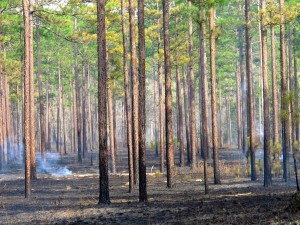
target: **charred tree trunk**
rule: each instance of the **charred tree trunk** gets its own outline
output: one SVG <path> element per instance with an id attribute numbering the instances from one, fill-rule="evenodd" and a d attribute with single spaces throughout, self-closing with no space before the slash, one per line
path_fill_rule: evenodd
<path id="1" fill-rule="evenodd" d="M 3 97 L 2 83 L 1 81 L 3 80 L 2 67 L 2 58 L 0 58 L 0 170 L 2 170 L 3 156 L 3 148 L 4 144 L 3 131 L 2 129 L 3 125 L 3 116 L 4 112 L 3 110 L 2 95 Z"/>
<path id="2" fill-rule="evenodd" d="M 285 2 L 284 0 L 280 0 L 280 62 L 281 84 L 281 111 L 282 117 L 281 115 L 282 125 L 282 134 L 283 168 L 283 177 L 286 183 L 288 181 L 288 177 L 289 147 L 289 123 L 288 119 L 289 115 L 288 109 L 289 111 L 288 92 L 287 84 L 286 63 L 286 58 L 285 35 L 285 15 L 284 17 L 285 9 Z"/>
<path id="3" fill-rule="evenodd" d="M 61 65 L 59 60 L 58 65 L 58 91 L 57 108 L 57 130 L 56 135 L 57 133 L 56 140 L 56 148 L 57 152 L 62 153 L 61 150 L 61 67 L 60 69 Z"/>
<path id="4" fill-rule="evenodd" d="M 131 65 L 130 63 L 131 67 L 130 66 L 131 72 L 131 80 L 132 86 L 131 84 L 132 104 L 132 120 L 133 124 L 132 128 L 133 136 L 133 148 L 134 174 L 134 180 L 135 184 L 137 183 L 138 179 L 138 156 L 139 150 L 138 148 L 139 144 L 138 129 L 139 131 L 138 116 L 138 80 L 136 70 L 137 66 L 136 65 L 136 40 L 135 19 L 135 13 L 134 0 L 129 0 L 129 10 L 130 32 L 130 47 L 131 59 L 130 57 Z"/>
<path id="5" fill-rule="evenodd" d="M 41 59 L 40 40 L 40 19 L 38 18 L 36 18 L 36 37 L 37 57 L 37 72 L 38 82 L 39 102 L 39 107 L 40 131 L 40 145 L 41 155 L 44 162 L 45 162 L 46 158 L 46 152 L 45 133 L 45 127 L 44 108 L 43 94 L 42 77 Z M 38 0 L 36 0 L 36 3 L 38 3 Z"/>
<path id="6" fill-rule="evenodd" d="M 189 106 L 190 116 L 190 121 L 189 119 L 190 124 L 191 150 L 191 158 L 192 168 L 195 169 L 197 164 L 197 153 L 196 130 L 196 126 L 195 105 L 195 87 L 194 74 L 194 70 L 193 41 L 193 27 L 192 18 L 190 15 L 188 23 L 189 44 L 188 50 L 189 54 L 188 74 L 189 76 L 190 98 L 190 103 L 189 101 L 190 107 Z M 190 8 L 192 4 L 191 1 L 187 1 Z"/>
<path id="7" fill-rule="evenodd" d="M 189 102 L 188 85 L 186 72 L 183 66 L 183 72 L 182 70 L 183 77 L 184 95 L 184 99 L 185 117 L 185 121 L 186 133 L 186 137 L 187 147 L 186 145 L 187 153 L 187 162 L 190 166 L 191 162 L 191 155 L 190 138 L 190 134 L 189 117 Z"/>
<path id="8" fill-rule="evenodd" d="M 138 45 L 139 67 L 138 71 L 139 75 L 139 107 L 138 111 L 139 115 L 138 114 L 139 122 L 139 154 L 138 152 L 139 158 L 139 202 L 147 202 L 147 190 L 146 167 L 146 137 L 145 133 L 146 125 L 146 118 L 145 95 L 145 80 L 146 82 L 145 73 L 145 38 L 144 15 L 144 0 L 138 0 L 138 27 L 139 33 L 138 38 L 139 40 Z"/>
<path id="9" fill-rule="evenodd" d="M 108 75 L 108 79 L 110 82 L 110 84 L 108 86 L 108 91 L 107 95 L 108 101 L 108 109 L 109 127 L 110 147 L 111 165 L 111 169 L 114 174 L 116 173 L 116 169 L 115 154 L 115 148 L 114 135 L 115 137 L 114 128 L 114 123 L 113 118 L 114 120 L 113 114 L 112 97 L 111 86 L 111 82 L 109 72 Z"/>
<path id="10" fill-rule="evenodd" d="M 176 52 L 176 87 L 177 97 L 178 115 L 178 124 L 179 142 L 180 161 L 180 165 L 181 167 L 185 166 L 184 147 L 183 125 L 182 104 L 181 85 L 180 77 L 180 73 L 178 63 L 178 52 Z"/>
<path id="11" fill-rule="evenodd" d="M 216 84 L 216 63 L 215 59 L 216 55 L 216 49 L 215 22 L 215 10 L 212 6 L 210 9 L 210 58 L 211 80 L 211 99 L 212 121 L 212 135 L 213 151 L 213 155 L 214 177 L 214 182 L 215 184 L 219 184 L 221 183 L 220 178 L 219 161 L 218 147 L 218 133 L 217 112 L 217 105 Z"/>
<path id="12" fill-rule="evenodd" d="M 32 58 L 30 56 L 30 52 L 32 51 L 32 47 L 31 43 L 30 38 L 32 38 L 30 18 L 30 8 L 31 10 L 30 4 L 31 4 L 30 0 L 22 0 L 23 6 L 24 28 L 25 26 L 24 35 L 24 48 L 25 46 L 24 53 L 24 128 L 25 150 L 25 198 L 31 198 L 31 171 L 32 173 L 31 166 L 31 155 L 32 151 L 31 140 L 31 127 L 32 119 L 31 115 L 32 111 L 31 104 L 31 97 L 32 91 L 30 83 L 31 77 L 31 73 L 32 69 L 30 68 L 32 64 L 31 62 Z"/>
<path id="13" fill-rule="evenodd" d="M 98 45 L 98 100 L 99 132 L 99 171 L 100 175 L 99 180 L 99 204 L 110 204 L 109 189 L 108 161 L 107 135 L 107 72 L 108 67 L 107 63 L 106 40 L 105 15 L 105 10 L 106 0 L 97 0 L 97 25 L 98 31 L 97 35 L 98 37 L 97 41 Z"/>
<path id="14" fill-rule="evenodd" d="M 271 160 L 270 153 L 271 155 L 270 148 L 270 121 L 269 104 L 269 100 L 268 77 L 268 63 L 267 40 L 267 36 L 266 9 L 266 2 L 265 0 L 261 0 L 260 2 L 261 8 L 261 30 L 262 40 L 261 44 L 262 48 L 262 66 L 263 88 L 263 105 L 264 127 L 264 186 L 267 187 L 272 184 L 271 183 Z"/>
<path id="15" fill-rule="evenodd" d="M 173 139 L 172 116 L 172 100 L 171 77 L 171 72 L 170 49 L 170 45 L 169 22 L 169 0 L 163 0 L 163 21 L 164 39 L 164 43 L 165 77 L 165 97 L 166 107 L 165 111 L 166 117 L 166 139 L 167 171 L 167 187 L 172 188 L 174 184 L 174 152 Z"/>
<path id="16" fill-rule="evenodd" d="M 255 151 L 254 147 L 255 141 L 254 114 L 254 95 L 253 90 L 254 92 L 253 83 L 252 61 L 251 31 L 250 12 L 250 0 L 245 0 L 245 11 L 246 25 L 245 29 L 246 49 L 246 69 L 248 89 L 247 97 L 248 115 L 248 128 L 249 138 L 250 142 L 249 149 L 251 164 L 251 180 L 255 180 L 257 179 L 256 175 L 255 160 Z"/>
<path id="17" fill-rule="evenodd" d="M 199 83 L 202 84 L 199 88 L 200 88 L 200 101 L 201 119 L 202 124 L 201 127 L 202 131 L 201 132 L 202 137 L 201 144 L 201 152 L 203 157 L 204 163 L 204 177 L 205 193 L 208 194 L 209 190 L 208 182 L 207 169 L 207 157 L 209 153 L 209 129 L 208 106 L 208 95 L 207 68 L 206 45 L 205 37 L 206 29 L 204 19 L 205 13 L 203 7 L 200 12 L 202 20 L 199 24 L 198 33 L 199 31 L 199 68 L 200 72 L 199 76 L 200 78 Z"/>
<path id="18" fill-rule="evenodd" d="M 122 21 L 123 43 L 123 62 L 124 78 L 125 100 L 126 115 L 127 123 L 127 137 L 128 159 L 129 181 L 129 192 L 132 192 L 134 184 L 134 179 L 133 160 L 132 133 L 132 129 L 131 98 L 130 93 L 129 76 L 128 71 L 127 44 L 126 25 L 125 4 L 125 0 L 121 0 L 122 14 Z"/>
<path id="19" fill-rule="evenodd" d="M 279 143 L 278 118 L 278 110 L 279 106 L 278 105 L 277 86 L 276 71 L 277 73 L 276 64 L 276 55 L 275 36 L 275 24 L 273 23 L 270 24 L 271 40 L 271 46 L 272 70 L 272 93 L 273 109 L 272 113 L 273 121 L 273 144 Z M 275 17 L 274 16 L 274 12 L 271 12 L 271 18 Z M 274 0 L 272 0 L 271 3 L 272 6 L 274 4 Z"/>
<path id="20" fill-rule="evenodd" d="M 241 107 L 241 88 L 240 69 L 238 64 L 237 63 L 236 70 L 236 103 L 237 121 L 237 138 L 238 148 L 241 149 L 242 147 L 242 123 L 241 116 L 242 118 Z"/>
<path id="21" fill-rule="evenodd" d="M 295 117 L 297 118 L 298 116 L 297 114 L 299 110 L 299 103 L 298 86 L 298 72 L 297 65 L 298 67 L 297 60 L 297 56 L 296 49 L 297 51 L 296 36 L 296 29 L 294 26 L 293 34 L 294 38 L 293 47 L 294 72 L 294 84 L 295 102 L 294 108 L 295 110 Z M 296 142 L 297 140 L 299 144 L 299 129 L 300 131 L 299 124 L 299 120 L 298 122 L 295 118 L 296 122 L 295 126 L 295 130 Z"/>
<path id="22" fill-rule="evenodd" d="M 159 116 L 160 144 L 160 164 L 161 168 L 160 169 L 161 173 L 164 173 L 165 163 L 165 150 L 164 137 L 165 133 L 164 128 L 164 109 L 163 90 L 163 73 L 162 62 L 159 56 L 158 63 L 158 78 L 159 98 Z M 161 42 L 160 33 L 160 29 L 158 29 L 158 54 L 160 54 Z M 158 27 L 160 26 L 160 17 L 159 15 L 157 23 Z M 159 6 L 157 1 L 157 12 L 159 12 Z"/>
<path id="23" fill-rule="evenodd" d="M 244 26 L 242 26 L 238 29 L 239 43 L 239 65 L 241 81 L 241 87 L 240 85 L 241 95 L 241 113 L 242 129 L 241 140 L 240 140 L 242 143 L 242 151 L 244 155 L 246 155 L 247 141 L 246 142 L 247 137 L 246 130 L 247 117 L 246 112 L 247 112 L 246 107 L 246 93 L 245 95 L 246 87 L 245 80 L 244 61 L 244 53 L 243 34 Z"/>
<path id="24" fill-rule="evenodd" d="M 79 78 L 78 59 L 78 45 L 76 42 L 74 45 L 74 51 L 75 63 L 74 67 L 75 73 L 75 89 L 76 107 L 76 111 L 77 131 L 77 136 L 76 134 L 77 140 L 77 144 L 78 162 L 81 163 L 82 163 L 82 150 L 81 135 L 82 137 L 81 130 L 81 113 L 80 94 L 80 82 Z M 77 19 L 78 18 L 74 17 L 74 29 L 76 33 L 77 31 Z"/>

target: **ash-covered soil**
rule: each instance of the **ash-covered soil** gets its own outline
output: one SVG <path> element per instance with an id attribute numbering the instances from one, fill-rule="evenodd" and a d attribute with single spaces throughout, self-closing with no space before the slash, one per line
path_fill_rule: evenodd
<path id="1" fill-rule="evenodd" d="M 132 193 L 128 193 L 128 175 L 119 167 L 121 174 L 110 175 L 110 187 L 111 205 L 98 205 L 98 184 L 99 180 L 97 166 L 90 166 L 88 160 L 82 165 L 73 164 L 71 160 L 67 166 L 74 173 L 68 176 L 60 177 L 54 177 L 48 174 L 40 174 L 37 180 L 32 181 L 32 200 L 24 199 L 24 182 L 22 170 L 18 167 L 13 171 L 8 169 L 0 174 L 0 224 L 137 224 L 291 224 L 300 223 L 300 213 L 291 213 L 286 210 L 296 189 L 294 180 L 286 184 L 279 178 L 274 179 L 272 187 L 264 188 L 262 177 L 253 183 L 248 177 L 238 177 L 234 174 L 225 174 L 225 164 L 222 169 L 223 179 L 221 185 L 214 185 L 212 173 L 210 169 L 210 191 L 208 195 L 204 195 L 204 187 L 201 169 L 192 172 L 189 168 L 179 169 L 176 178 L 176 186 L 172 189 L 166 188 L 166 176 L 155 171 L 157 167 L 149 166 L 148 183 L 148 203 L 138 203 L 138 185 Z"/>

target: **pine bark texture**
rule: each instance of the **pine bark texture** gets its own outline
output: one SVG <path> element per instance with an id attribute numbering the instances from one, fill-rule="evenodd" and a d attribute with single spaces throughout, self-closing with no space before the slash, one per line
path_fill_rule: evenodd
<path id="1" fill-rule="evenodd" d="M 267 40 L 267 36 L 266 9 L 266 2 L 265 0 L 261 0 L 260 2 L 261 6 L 261 35 L 262 57 L 262 66 L 263 88 L 263 105 L 264 127 L 264 186 L 267 187 L 272 184 L 271 183 L 271 160 L 270 153 L 271 155 L 270 148 L 270 120 L 269 103 L 269 99 L 268 76 L 268 63 Z"/>
<path id="2" fill-rule="evenodd" d="M 210 9 L 210 58 L 211 80 L 211 99 L 212 121 L 212 135 L 213 151 L 213 155 L 214 177 L 214 182 L 215 184 L 219 184 L 221 183 L 220 178 L 219 161 L 218 150 L 218 133 L 217 112 L 217 105 L 216 84 L 216 51 L 216 45 L 215 40 L 216 42 L 215 31 L 215 10 L 212 6 Z"/>
<path id="3" fill-rule="evenodd" d="M 247 84 L 248 90 L 247 95 L 248 123 L 249 146 L 249 150 L 251 167 L 251 180 L 256 180 L 257 178 L 256 174 L 255 161 L 255 151 L 254 146 L 255 142 L 254 113 L 254 94 L 253 81 L 252 60 L 253 60 L 252 56 L 251 33 L 251 26 L 250 21 L 251 17 L 250 10 L 250 0 L 245 0 L 245 11 L 246 25 L 245 29 L 246 49 L 246 66 Z"/>
<path id="4" fill-rule="evenodd" d="M 164 137 L 165 133 L 164 124 L 164 109 L 163 90 L 163 72 L 162 61 L 159 57 L 158 62 L 158 79 L 159 99 L 159 125 L 160 135 L 159 139 L 160 145 L 160 169 L 161 173 L 164 173 L 165 167 L 165 150 Z M 158 54 L 160 54 L 161 43 L 160 28 L 158 28 Z M 160 17 L 159 15 L 157 22 L 157 26 L 160 27 Z M 159 12 L 159 4 L 157 1 L 157 12 Z"/>
<path id="5" fill-rule="evenodd" d="M 273 144 L 279 143 L 279 139 L 278 116 L 278 110 L 279 106 L 278 105 L 277 86 L 277 82 L 276 75 L 277 71 L 276 66 L 276 55 L 275 36 L 275 27 L 274 23 L 271 23 L 270 25 L 271 41 L 271 56 L 272 62 L 271 60 L 272 82 L 272 93 L 273 109 L 272 113 L 273 121 Z M 274 12 L 271 12 L 271 18 L 274 16 Z M 274 1 L 272 0 L 270 4 L 273 5 L 274 3 Z"/>
<path id="6" fill-rule="evenodd" d="M 280 0 L 280 64 L 281 86 L 281 111 L 282 133 L 282 142 L 283 164 L 283 177 L 286 183 L 288 181 L 288 177 L 289 147 L 289 123 L 288 118 L 289 114 L 288 109 L 289 111 L 288 92 L 287 84 L 286 63 L 286 57 L 285 34 L 285 24 L 284 26 L 285 18 L 284 14 L 285 12 L 285 2 L 284 0 Z"/>
<path id="7" fill-rule="evenodd" d="M 109 189 L 108 161 L 107 133 L 107 68 L 106 38 L 105 17 L 105 10 L 106 0 L 97 0 L 97 28 L 98 56 L 98 106 L 99 142 L 99 175 L 100 173 L 99 182 L 99 204 L 110 204 Z"/>
<path id="8" fill-rule="evenodd" d="M 146 133 L 145 135 L 146 127 L 146 110 L 145 99 L 146 101 L 145 93 L 146 89 L 145 88 L 146 79 L 145 74 L 145 38 L 144 15 L 144 0 L 138 0 L 138 41 L 139 39 L 138 46 L 138 51 L 139 65 L 138 69 L 139 79 L 139 107 L 138 114 L 139 122 L 139 150 L 138 154 L 139 158 L 139 202 L 147 202 L 147 189 L 146 166 Z"/>
<path id="9" fill-rule="evenodd" d="M 41 61 L 40 36 L 40 21 L 38 17 L 36 20 L 36 37 L 37 57 L 37 72 L 38 82 L 39 102 L 39 112 L 40 118 L 39 116 L 40 122 L 40 145 L 41 155 L 44 162 L 45 162 L 46 158 L 46 154 L 45 125 L 44 105 L 43 94 L 42 75 Z M 38 0 L 36 0 L 36 3 L 38 3 Z"/>
<path id="10" fill-rule="evenodd" d="M 132 120 L 133 124 L 132 128 L 133 135 L 132 133 L 133 139 L 133 150 L 134 172 L 134 183 L 136 184 L 138 180 L 138 163 L 139 158 L 138 154 L 139 150 L 138 148 L 139 144 L 139 138 L 138 134 L 139 128 L 138 120 L 139 122 L 138 113 L 139 106 L 138 103 L 138 93 L 139 89 L 138 84 L 136 60 L 136 39 L 135 18 L 135 13 L 134 0 L 129 0 L 129 7 L 130 41 L 130 52 L 131 56 L 130 60 L 131 64 L 130 68 L 131 72 L 131 78 L 132 106 Z"/>
<path id="11" fill-rule="evenodd" d="M 123 43 L 123 62 L 124 78 L 125 100 L 126 116 L 127 124 L 126 122 L 127 128 L 127 137 L 128 159 L 129 181 L 129 192 L 132 192 L 134 184 L 134 180 L 133 161 L 133 152 L 132 141 L 133 143 L 132 136 L 132 120 L 131 101 L 129 80 L 128 67 L 127 46 L 126 25 L 125 4 L 125 0 L 121 0 L 122 14 L 122 21 Z"/>
<path id="12" fill-rule="evenodd" d="M 24 134 L 25 156 L 25 198 L 31 198 L 31 131 L 30 133 L 31 127 L 31 107 L 30 100 L 31 102 L 30 93 L 33 90 L 30 90 L 31 65 L 30 48 L 33 46 L 30 46 L 30 38 L 32 38 L 32 33 L 31 33 L 29 17 L 30 17 L 30 0 L 23 0 L 22 3 L 23 3 L 24 21 L 24 28 L 25 26 L 24 35 Z"/>
<path id="13" fill-rule="evenodd" d="M 167 187 L 172 188 L 174 184 L 174 153 L 173 138 L 172 115 L 172 98 L 171 75 L 171 70 L 170 49 L 170 45 L 169 22 L 169 7 L 170 3 L 169 0 L 163 0 L 163 22 L 164 40 L 164 44 L 165 78 L 165 102 L 166 106 L 165 110 L 166 118 L 166 139 L 167 171 Z"/>
<path id="14" fill-rule="evenodd" d="M 189 79 L 190 95 L 190 99 L 189 105 L 190 103 L 189 111 L 190 113 L 189 118 L 190 126 L 190 130 L 191 158 L 192 168 L 195 169 L 197 165 L 197 144 L 196 139 L 197 141 L 196 134 L 196 125 L 195 104 L 195 86 L 194 69 L 194 65 L 193 44 L 193 24 L 191 15 L 189 16 L 188 27 L 188 32 L 189 38 L 188 42 L 189 42 L 188 52 L 189 56 L 188 71 Z M 189 8 L 191 8 L 193 2 L 189 1 L 188 2 Z"/>

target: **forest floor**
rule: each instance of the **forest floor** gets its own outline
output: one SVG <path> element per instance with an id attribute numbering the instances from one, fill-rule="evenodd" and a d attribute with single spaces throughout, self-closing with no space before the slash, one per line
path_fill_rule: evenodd
<path id="1" fill-rule="evenodd" d="M 38 174 L 38 179 L 32 181 L 32 199 L 28 200 L 24 198 L 24 181 L 22 169 L 15 165 L 8 167 L 0 173 L 0 224 L 134 224 L 271 224 L 300 224 L 300 213 L 292 213 L 286 210 L 296 189 L 295 182 L 285 183 L 280 178 L 274 178 L 272 187 L 264 188 L 261 175 L 255 182 L 246 177 L 238 177 L 234 167 L 221 163 L 222 185 L 213 185 L 213 178 L 211 168 L 210 171 L 209 194 L 205 195 L 204 190 L 203 176 L 201 171 L 192 171 L 188 168 L 177 170 L 176 185 L 173 189 L 166 188 L 166 176 L 156 171 L 158 166 L 151 166 L 151 158 L 149 162 L 148 175 L 148 203 L 138 203 L 138 184 L 132 193 L 128 193 L 128 175 L 119 167 L 120 174 L 110 175 L 110 187 L 111 205 L 98 205 L 98 195 L 99 179 L 97 165 L 90 166 L 89 159 L 79 166 L 67 157 L 55 166 L 66 165 L 72 171 L 72 175 L 57 177 L 46 174 Z"/>

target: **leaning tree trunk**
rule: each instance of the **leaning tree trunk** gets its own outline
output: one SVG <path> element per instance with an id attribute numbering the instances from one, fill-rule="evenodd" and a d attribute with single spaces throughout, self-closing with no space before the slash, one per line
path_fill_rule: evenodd
<path id="1" fill-rule="evenodd" d="M 99 174 L 100 172 L 99 182 L 100 186 L 99 191 L 99 204 L 110 204 L 109 189 L 108 161 L 107 135 L 107 71 L 108 67 L 107 63 L 106 40 L 105 15 L 105 10 L 106 0 L 97 0 L 97 24 L 98 32 L 97 36 L 98 48 L 98 116 L 99 120 L 98 124 L 99 128 Z"/>

